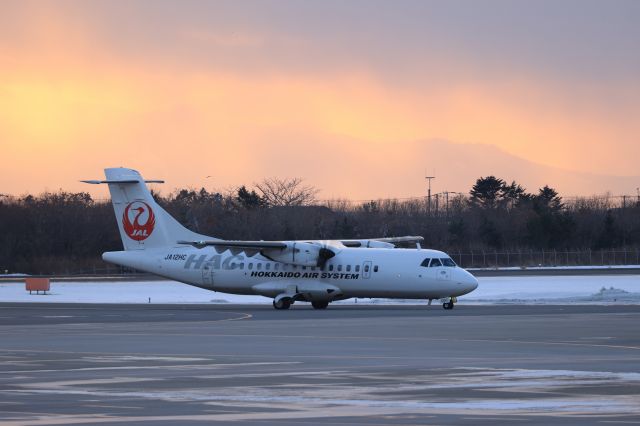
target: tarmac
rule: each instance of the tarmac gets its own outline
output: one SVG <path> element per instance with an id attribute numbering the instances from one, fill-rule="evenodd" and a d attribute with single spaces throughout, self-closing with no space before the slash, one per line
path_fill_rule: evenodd
<path id="1" fill-rule="evenodd" d="M 314 310 L 307 304 L 297 304 L 287 311 L 275 311 L 265 298 L 265 305 L 127 305 L 40 303 L 0 304 L 0 423 L 4 425 L 189 425 L 212 423 L 243 425 L 359 425 L 640 424 L 640 305 L 551 305 L 465 306 L 462 302 L 450 311 L 434 306 L 331 306 L 326 310 Z"/>

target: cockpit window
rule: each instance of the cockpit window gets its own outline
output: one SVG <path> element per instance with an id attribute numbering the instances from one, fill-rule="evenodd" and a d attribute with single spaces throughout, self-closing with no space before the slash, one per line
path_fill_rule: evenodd
<path id="1" fill-rule="evenodd" d="M 430 263 L 431 258 L 426 258 L 421 264 L 421 266 L 426 267 L 430 266 L 429 265 L 429 261 Z"/>
<path id="2" fill-rule="evenodd" d="M 443 258 L 441 259 L 440 259 L 443 265 L 447 267 L 454 267 L 456 266 L 455 262 L 451 259 L 449 258 Z"/>
<path id="3" fill-rule="evenodd" d="M 430 267 L 438 267 L 442 266 L 440 259 L 432 259 L 430 265 Z"/>

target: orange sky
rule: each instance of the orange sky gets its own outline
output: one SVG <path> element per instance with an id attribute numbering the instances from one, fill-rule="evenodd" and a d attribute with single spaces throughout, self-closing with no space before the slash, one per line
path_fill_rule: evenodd
<path id="1" fill-rule="evenodd" d="M 222 29 L 203 18 L 202 3 L 165 4 L 158 13 L 150 3 L 141 1 L 129 9 L 104 2 L 19 2 L 0 5 L 0 128 L 3 165 L 0 171 L 0 193 L 37 193 L 46 189 L 89 190 L 76 182 L 80 179 L 100 177 L 105 166 L 137 167 L 148 178 L 166 178 L 168 190 L 182 186 L 228 187 L 255 182 L 266 176 L 301 177 L 322 190 L 321 197 L 365 198 L 422 195 L 426 170 L 447 177 L 438 181 L 441 189 L 467 191 L 473 182 L 459 179 L 454 167 L 474 170 L 477 176 L 493 174 L 520 181 L 525 178 L 499 164 L 487 165 L 492 149 L 482 150 L 466 164 L 451 166 L 450 153 L 417 149 L 432 140 L 498 148 L 506 154 L 554 169 L 608 176 L 638 176 L 640 97 L 638 74 L 625 73 L 637 65 L 638 48 L 626 64 L 610 63 L 626 72 L 585 76 L 577 62 L 573 79 L 570 66 L 545 61 L 538 68 L 523 66 L 505 52 L 499 69 L 456 44 L 455 50 L 426 50 L 393 31 L 395 23 L 386 23 L 372 38 L 382 43 L 380 50 L 360 51 L 356 41 L 369 28 L 336 23 L 338 35 L 323 37 L 311 29 L 282 28 L 282 17 L 276 22 L 243 15 L 228 5 L 207 12 L 218 19 L 227 12 L 230 22 Z M 548 183 L 569 194 L 590 194 L 597 191 L 634 192 L 640 179 L 630 179 L 613 187 L 594 187 L 590 180 L 545 182 L 544 172 L 527 176 L 524 184 L 532 189 Z M 321 11 L 329 18 L 341 12 L 339 3 L 331 4 L 334 9 Z M 302 10 L 298 19 L 312 19 L 314 10 Z M 394 36 L 403 53 L 384 43 Z M 343 44 L 355 43 L 349 56 Z M 398 66 L 398 54 L 408 65 Z M 181 11 L 174 19 L 171 8 Z M 404 15 L 396 13 L 400 26 Z M 584 50 L 579 39 L 572 42 Z"/>

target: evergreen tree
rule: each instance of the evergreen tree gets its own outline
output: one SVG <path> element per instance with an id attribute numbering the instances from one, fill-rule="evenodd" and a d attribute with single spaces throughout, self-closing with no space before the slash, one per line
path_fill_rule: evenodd
<path id="1" fill-rule="evenodd" d="M 604 220 L 603 227 L 599 237 L 596 243 L 596 248 L 600 249 L 603 248 L 612 248 L 616 246 L 619 242 L 619 231 L 617 226 L 613 215 L 611 210 L 607 210 Z"/>
<path id="2" fill-rule="evenodd" d="M 500 248 L 502 245 L 502 236 L 500 232 L 497 228 L 495 223 L 485 217 L 480 225 L 479 230 L 480 235 L 484 243 L 493 248 Z"/>
<path id="3" fill-rule="evenodd" d="M 236 199 L 245 209 L 249 210 L 265 206 L 264 198 L 260 197 L 253 189 L 250 193 L 244 185 L 238 189 Z"/>
<path id="4" fill-rule="evenodd" d="M 494 176 L 480 177 L 471 189 L 470 194 L 471 195 L 470 202 L 473 206 L 491 209 L 497 207 L 498 202 L 503 198 L 504 193 L 505 181 Z"/>
<path id="5" fill-rule="evenodd" d="M 532 198 L 532 195 L 526 192 L 526 189 L 519 184 L 512 180 L 512 183 L 508 185 L 504 184 L 502 190 L 502 199 L 504 207 L 508 208 L 519 207 Z"/>
<path id="6" fill-rule="evenodd" d="M 547 185 L 543 186 L 545 187 L 539 189 L 539 193 L 534 197 L 535 204 L 534 206 L 537 210 L 541 210 L 548 211 L 554 213 L 561 211 L 564 206 L 562 202 L 562 198 L 559 196 L 557 191 Z"/>

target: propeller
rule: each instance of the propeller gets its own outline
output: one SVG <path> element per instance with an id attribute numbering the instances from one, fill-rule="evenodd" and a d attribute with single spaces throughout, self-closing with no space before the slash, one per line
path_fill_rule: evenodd
<path id="1" fill-rule="evenodd" d="M 326 248 L 327 247 L 323 247 L 318 251 L 318 256 L 317 267 L 321 268 L 325 268 L 324 267 L 327 261 L 336 255 L 336 253 L 330 249 Z"/>

